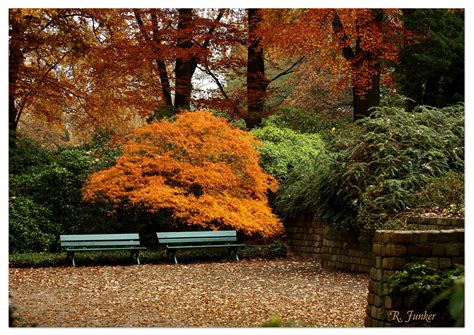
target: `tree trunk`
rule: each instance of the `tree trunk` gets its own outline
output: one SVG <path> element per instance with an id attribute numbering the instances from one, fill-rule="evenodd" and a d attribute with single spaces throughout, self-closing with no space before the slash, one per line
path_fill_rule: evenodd
<path id="1" fill-rule="evenodd" d="M 150 10 L 151 19 L 152 25 L 152 37 L 149 36 L 147 32 L 144 28 L 144 24 L 139 10 L 135 9 L 133 11 L 140 31 L 143 39 L 145 43 L 149 45 L 153 51 L 154 55 L 161 86 L 162 94 L 163 97 L 167 106 L 172 106 L 172 101 L 169 80 L 166 68 L 166 64 L 160 57 L 159 46 L 161 42 L 159 36 L 158 21 L 156 13 L 156 9 Z"/>
<path id="2" fill-rule="evenodd" d="M 344 30 L 344 27 L 337 13 L 335 13 L 332 23 L 333 30 L 339 42 L 344 57 L 348 62 L 352 62 L 356 59 L 360 60 L 350 64 L 351 77 L 353 78 L 352 93 L 353 91 L 353 118 L 356 120 L 366 117 L 370 115 L 369 109 L 380 105 L 380 63 L 374 64 L 374 73 L 371 79 L 371 87 L 363 92 L 364 94 L 359 93 L 354 84 L 354 78 L 358 78 L 360 67 L 359 63 L 375 56 L 369 52 L 362 49 L 360 40 L 357 38 L 355 45 L 355 51 L 351 46 L 351 42 Z M 379 22 L 383 20 L 384 16 L 383 10 L 373 9 L 374 21 Z"/>
<path id="3" fill-rule="evenodd" d="M 159 58 L 158 47 L 160 43 L 160 40 L 158 26 L 158 21 L 156 13 L 156 9 L 151 10 L 151 14 L 153 38 L 153 43 L 155 44 L 156 60 L 157 69 L 159 74 L 160 81 L 162 90 L 162 94 L 165 100 L 165 104 L 168 106 L 172 106 L 172 102 L 171 93 L 168 75 L 165 62 Z"/>
<path id="4" fill-rule="evenodd" d="M 161 84 L 162 94 L 164 98 L 165 101 L 165 105 L 170 106 L 174 105 L 173 104 L 172 102 L 170 86 L 168 77 L 165 62 L 157 59 L 156 62 Z"/>
<path id="5" fill-rule="evenodd" d="M 15 132 L 17 129 L 19 118 L 19 112 L 16 107 L 15 101 L 16 97 L 17 83 L 19 76 L 19 71 L 24 59 L 23 52 L 21 48 L 21 41 L 23 37 L 23 31 L 19 22 L 15 20 L 13 14 L 10 17 L 10 28 L 9 61 L 9 130 Z"/>
<path id="6" fill-rule="evenodd" d="M 369 116 L 371 112 L 369 109 L 380 105 L 380 72 L 378 72 L 372 76 L 372 84 L 371 88 L 366 91 L 364 96 L 358 95 L 355 88 L 352 89 L 353 93 L 353 113 L 354 121 Z"/>
<path id="7" fill-rule="evenodd" d="M 177 53 L 175 69 L 175 107 L 178 108 L 190 109 L 190 101 L 192 89 L 192 84 L 191 80 L 197 65 L 195 57 L 186 52 L 186 49 L 190 49 L 193 45 L 191 32 L 189 32 L 189 25 L 192 21 L 192 9 L 184 9 L 182 8 L 178 10 L 179 14 L 177 32 L 178 36 L 177 43 Z"/>
<path id="8" fill-rule="evenodd" d="M 261 21 L 261 16 L 260 9 L 248 9 L 248 31 L 249 37 L 247 71 L 247 99 L 248 109 L 247 116 L 244 118 L 249 129 L 253 128 L 261 123 L 264 107 L 266 91 L 269 81 L 265 76 L 264 55 L 264 51 L 262 46 L 260 37 L 257 35 L 256 30 Z"/>

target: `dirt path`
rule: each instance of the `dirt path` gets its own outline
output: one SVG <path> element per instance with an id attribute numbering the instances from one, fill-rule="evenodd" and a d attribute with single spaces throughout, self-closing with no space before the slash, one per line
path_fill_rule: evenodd
<path id="1" fill-rule="evenodd" d="M 344 273 L 321 268 L 317 261 L 245 261 L 237 262 L 181 264 L 177 265 L 159 264 L 148 264 L 137 266 L 121 266 L 37 268 L 10 268 L 9 287 L 12 304 L 17 307 L 17 313 L 23 320 L 19 325 L 34 324 L 43 327 L 259 327 L 277 313 L 284 321 L 295 321 L 296 326 L 323 327 L 362 327 L 364 321 L 368 280 L 367 275 Z"/>

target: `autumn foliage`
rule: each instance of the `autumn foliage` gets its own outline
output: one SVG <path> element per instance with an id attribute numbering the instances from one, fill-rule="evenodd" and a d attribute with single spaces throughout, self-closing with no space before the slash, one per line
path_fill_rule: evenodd
<path id="1" fill-rule="evenodd" d="M 170 210 L 178 223 L 185 225 L 192 225 L 214 230 L 229 228 L 239 231 L 248 237 L 269 239 L 281 234 L 283 230 L 282 224 L 272 212 L 267 200 L 267 191 L 276 191 L 278 181 L 265 173 L 259 165 L 259 156 L 255 146 L 259 144 L 252 135 L 239 129 L 231 127 L 224 119 L 215 117 L 208 111 L 189 112 L 185 111 L 176 116 L 176 121 L 161 121 L 146 125 L 135 130 L 122 155 L 113 167 L 93 174 L 83 188 L 83 196 L 86 200 L 99 202 L 104 201 L 117 206 L 134 206 L 155 213 L 161 210 Z"/>

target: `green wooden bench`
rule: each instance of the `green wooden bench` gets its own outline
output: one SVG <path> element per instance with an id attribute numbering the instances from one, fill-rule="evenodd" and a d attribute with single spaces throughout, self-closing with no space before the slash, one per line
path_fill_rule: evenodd
<path id="1" fill-rule="evenodd" d="M 139 255 L 140 250 L 146 250 L 145 247 L 140 246 L 139 233 L 131 233 L 129 234 L 105 234 L 85 235 L 87 234 L 79 235 L 60 235 L 60 241 L 62 249 L 67 252 L 67 256 L 71 261 L 73 266 L 75 266 L 75 260 L 74 255 L 78 252 L 103 251 L 114 251 L 123 250 L 130 251 L 133 263 L 140 264 Z"/>
<path id="2" fill-rule="evenodd" d="M 177 264 L 176 251 L 180 249 L 212 248 L 228 248 L 228 257 L 230 260 L 233 252 L 237 261 L 239 260 L 238 253 L 238 248 L 246 245 L 244 244 L 237 243 L 237 235 L 236 231 L 198 231 L 196 232 L 158 232 L 156 233 L 159 244 L 163 244 L 166 246 L 167 256 L 172 255 L 175 263 Z"/>

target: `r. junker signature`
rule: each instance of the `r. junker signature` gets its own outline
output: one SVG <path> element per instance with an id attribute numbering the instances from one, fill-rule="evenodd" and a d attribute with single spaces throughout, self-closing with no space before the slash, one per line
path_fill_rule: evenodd
<path id="1" fill-rule="evenodd" d="M 418 313 L 413 310 L 409 310 L 405 312 L 404 311 L 405 316 L 402 316 L 400 311 L 391 311 L 390 314 L 391 320 L 400 323 L 408 323 L 414 321 L 424 321 L 428 323 L 430 323 L 435 319 L 436 315 L 437 314 L 433 314 L 427 312 L 429 311 L 425 311 L 422 313 L 418 312 Z"/>

